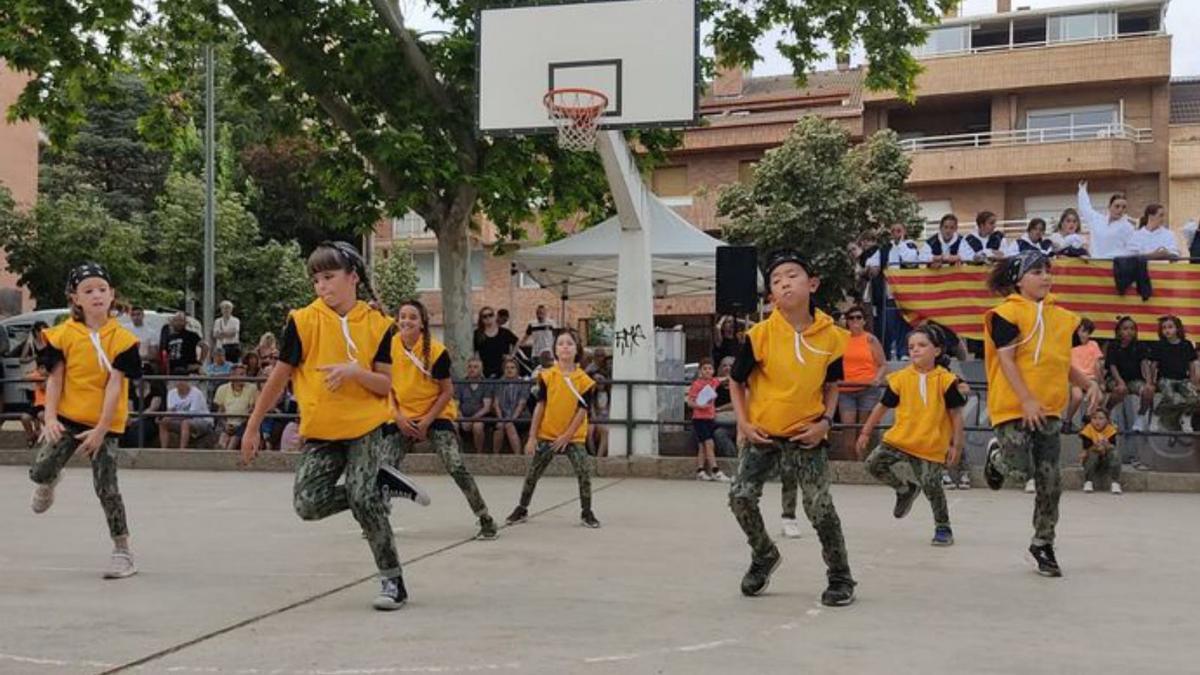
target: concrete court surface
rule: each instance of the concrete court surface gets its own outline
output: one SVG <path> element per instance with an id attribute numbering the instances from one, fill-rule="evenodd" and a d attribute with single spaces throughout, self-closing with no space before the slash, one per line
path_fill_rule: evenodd
<path id="1" fill-rule="evenodd" d="M 35 517 L 28 509 L 30 483 L 20 467 L 1 467 L 0 489 L 0 673 L 98 673 L 141 662 L 126 672 L 160 673 L 385 675 L 392 673 L 1076 673 L 1183 673 L 1200 671 L 1199 498 L 1185 494 L 1065 494 L 1058 547 L 1065 579 L 1038 578 L 1021 556 L 1028 540 L 1031 497 L 1017 491 L 948 492 L 958 543 L 947 550 L 928 546 L 933 524 L 923 499 L 903 522 L 891 518 L 892 493 L 877 486 L 833 486 L 859 585 L 857 602 L 849 608 L 825 609 L 816 601 L 825 581 L 815 534 L 779 542 L 785 558 L 765 596 L 744 599 L 737 588 L 749 556 L 720 484 L 639 479 L 596 480 L 595 509 L 605 527 L 595 531 L 579 527 L 574 479 L 546 477 L 538 489 L 530 522 L 503 530 L 497 542 L 467 541 L 475 526 L 464 501 L 447 476 L 421 476 L 435 502 L 426 510 L 404 501 L 393 515 L 412 600 L 398 613 L 372 611 L 375 583 L 369 554 L 349 514 L 309 524 L 292 515 L 290 474 L 129 470 L 120 474 L 141 574 L 125 581 L 101 581 L 109 546 L 88 470 L 69 468 L 51 512 Z M 521 482 L 517 477 L 482 477 L 481 490 L 500 519 L 513 507 Z M 779 485 L 768 485 L 763 509 L 772 530 L 778 530 Z"/>

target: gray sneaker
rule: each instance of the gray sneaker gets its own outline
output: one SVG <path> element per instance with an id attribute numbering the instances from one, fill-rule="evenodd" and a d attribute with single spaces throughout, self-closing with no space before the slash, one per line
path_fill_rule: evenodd
<path id="1" fill-rule="evenodd" d="M 109 569 L 104 573 L 103 578 L 108 579 L 123 579 L 135 575 L 137 572 L 131 553 L 127 551 L 114 551 L 111 557 Z"/>
<path id="2" fill-rule="evenodd" d="M 45 512 L 54 504 L 56 486 L 61 479 L 61 474 L 51 482 L 44 484 L 37 484 L 33 493 L 31 501 L 31 505 L 32 511 L 36 514 L 40 514 Z"/>

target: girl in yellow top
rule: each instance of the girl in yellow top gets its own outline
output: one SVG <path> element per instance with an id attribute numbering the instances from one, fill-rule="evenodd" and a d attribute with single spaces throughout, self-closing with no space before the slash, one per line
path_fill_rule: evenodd
<path id="1" fill-rule="evenodd" d="M 581 509 L 581 523 L 588 528 L 600 528 L 600 523 L 593 513 L 591 502 L 590 461 L 584 445 L 588 432 L 587 416 L 592 402 L 595 383 L 579 366 L 581 351 L 577 336 L 571 330 L 562 330 L 555 339 L 555 365 L 538 373 L 536 378 L 537 402 L 532 419 L 526 453 L 533 455 L 525 480 L 518 505 L 506 520 L 510 525 L 527 519 L 529 505 L 538 481 L 556 453 L 565 453 L 573 466 L 578 480 Z"/>
<path id="2" fill-rule="evenodd" d="M 457 417 L 457 406 L 453 398 L 450 354 L 444 345 L 431 337 L 427 309 L 417 300 L 406 300 L 397 308 L 397 332 L 381 349 L 375 358 L 376 368 L 389 373 L 394 414 L 399 431 L 392 439 L 394 449 L 391 463 L 397 467 L 416 442 L 429 440 L 447 470 L 466 498 L 480 525 L 477 539 L 490 540 L 497 538 L 497 528 L 472 476 L 462 460 L 460 440 L 454 422 Z"/>
<path id="3" fill-rule="evenodd" d="M 881 400 L 874 408 L 862 427 L 856 445 L 860 458 L 868 446 L 871 433 L 889 408 L 895 409 L 895 422 L 866 460 L 867 470 L 879 480 L 895 489 L 896 499 L 893 515 L 900 519 L 907 514 L 918 495 L 923 491 L 933 511 L 935 529 L 932 545 L 947 546 L 954 544 L 948 509 L 941 481 L 943 466 L 956 464 L 963 447 L 963 429 L 962 408 L 966 403 L 958 378 L 946 368 L 949 364 L 948 350 L 957 346 L 958 339 L 952 332 L 932 321 L 913 329 L 907 337 L 910 366 L 889 375 Z"/>
<path id="4" fill-rule="evenodd" d="M 42 332 L 46 345 L 38 355 L 39 364 L 47 371 L 44 424 L 29 476 L 36 486 L 32 500 L 32 510 L 40 515 L 51 507 L 62 470 L 75 452 L 91 459 L 95 490 L 104 512 L 114 548 L 104 579 L 128 578 L 137 572 L 130 549 L 126 512 L 117 479 L 117 440 L 124 431 L 128 416 L 128 379 L 142 377 L 137 338 L 110 316 L 115 294 L 108 272 L 98 264 L 86 263 L 75 268 L 68 277 L 67 292 L 71 316 L 66 322 Z"/>
<path id="5" fill-rule="evenodd" d="M 1100 384 L 1071 365 L 1071 349 L 1078 341 L 1079 316 L 1057 305 L 1050 291 L 1052 283 L 1050 258 L 1037 251 L 1027 251 L 996 264 L 988 279 L 989 289 L 1005 298 L 998 306 L 984 314 L 985 362 L 988 386 L 988 408 L 995 435 L 988 445 L 984 474 L 990 489 L 999 490 L 1007 476 L 1022 484 L 1031 476 L 1035 481 L 1034 532 L 1029 551 L 1040 575 L 1059 578 L 1062 574 L 1053 547 L 1062 487 L 1059 467 L 1061 414 L 1069 401 L 1071 383 L 1085 390 L 1089 414 L 1101 402 Z"/>
<path id="6" fill-rule="evenodd" d="M 1121 458 L 1117 448 L 1118 430 L 1111 422 L 1106 412 L 1102 407 L 1092 412 L 1088 421 L 1079 432 L 1082 448 L 1079 458 L 1083 468 L 1084 476 L 1083 492 L 1091 494 L 1094 490 L 1094 483 L 1105 478 L 1110 479 L 1110 490 L 1112 494 L 1122 494 L 1122 489 L 1120 484 Z"/>
<path id="7" fill-rule="evenodd" d="M 303 520 L 318 520 L 349 509 L 365 534 L 381 578 L 381 590 L 373 604 L 378 610 L 399 610 L 407 598 L 381 483 L 425 504 L 429 498 L 407 478 L 397 486 L 383 460 L 390 454 L 390 440 L 385 438 L 385 426 L 393 419 L 389 408 L 390 376 L 375 370 L 374 357 L 389 346 L 394 331 L 391 320 L 356 297 L 360 282 L 373 298 L 363 260 L 352 246 L 343 242 L 324 242 L 314 250 L 306 263 L 318 298 L 306 307 L 290 312 L 277 362 L 263 388 L 244 430 L 241 447 L 243 464 L 252 462 L 261 444 L 260 426 L 266 413 L 274 407 L 290 378 L 299 407 L 301 436 L 305 439 L 294 482 L 294 509 Z M 344 485 L 337 484 L 344 473 Z"/>

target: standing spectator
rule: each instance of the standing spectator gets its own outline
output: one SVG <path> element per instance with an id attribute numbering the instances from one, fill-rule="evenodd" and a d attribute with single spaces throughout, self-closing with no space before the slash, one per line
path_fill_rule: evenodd
<path id="1" fill-rule="evenodd" d="M 507 358 L 504 363 L 504 377 L 494 385 L 494 413 L 499 419 L 520 420 L 527 418 L 527 400 L 529 396 L 529 383 L 521 378 L 518 363 L 514 358 Z M 497 454 L 501 454 L 506 446 L 512 450 L 512 454 L 522 454 L 521 432 L 527 423 L 519 421 L 499 421 L 493 434 L 492 449 Z"/>
<path id="2" fill-rule="evenodd" d="M 735 357 L 725 357 L 719 364 L 716 372 L 716 376 L 718 381 L 717 398 L 714 402 L 715 410 L 715 418 L 714 443 L 717 456 L 726 457 L 736 457 L 738 453 L 735 441 L 736 431 L 736 414 L 733 409 L 729 385 L 730 374 L 735 362 Z"/>
<path id="3" fill-rule="evenodd" d="M 1112 259 L 1125 254 L 1128 241 L 1134 230 L 1133 224 L 1126 215 L 1128 202 L 1123 193 L 1115 193 L 1110 197 L 1107 213 L 1100 213 L 1093 208 L 1087 189 L 1087 181 L 1080 181 L 1078 188 L 1078 212 L 1090 231 L 1090 249 L 1093 257 L 1100 259 Z"/>
<path id="4" fill-rule="evenodd" d="M 258 392 L 257 385 L 245 382 L 246 372 L 245 366 L 238 364 L 232 371 L 233 379 L 217 388 L 214 400 L 216 411 L 220 413 L 240 416 L 223 418 L 221 422 L 221 432 L 218 442 L 220 448 L 230 450 L 240 447 L 240 440 L 248 415 L 253 409 Z"/>
<path id="5" fill-rule="evenodd" d="M 502 375 L 504 358 L 511 355 L 515 346 L 519 341 L 516 335 L 510 330 L 497 324 L 495 311 L 489 306 L 485 306 L 479 311 L 477 326 L 474 336 L 474 348 L 482 364 L 482 375 L 490 380 L 498 378 Z"/>
<path id="6" fill-rule="evenodd" d="M 462 433 L 471 435 L 476 453 L 483 453 L 486 426 L 484 421 L 492 410 L 491 386 L 482 379 L 483 372 L 482 363 L 479 358 L 472 357 L 467 363 L 466 381 L 455 384 L 455 396 L 459 410 L 459 424 Z"/>
<path id="7" fill-rule="evenodd" d="M 1046 225 L 1044 219 L 1035 217 L 1031 219 L 1027 227 L 1027 233 L 1020 238 L 1017 242 L 1017 252 L 1022 253 L 1028 251 L 1036 251 L 1045 255 L 1049 255 L 1053 253 L 1054 247 L 1052 241 L 1045 237 Z"/>
<path id="8" fill-rule="evenodd" d="M 164 327 L 160 342 L 163 358 L 167 367 L 167 375 L 182 375 L 199 373 L 202 361 L 206 356 L 207 349 L 200 336 L 187 328 L 187 316 L 182 312 L 178 312 L 171 317 L 168 326 Z"/>
<path id="9" fill-rule="evenodd" d="M 1161 395 L 1157 410 L 1162 429 L 1169 431 L 1181 431 L 1183 418 L 1189 418 L 1200 410 L 1200 368 L 1195 345 L 1186 338 L 1186 331 L 1180 318 L 1176 316 L 1164 316 L 1159 319 L 1158 328 L 1159 340 L 1149 352 L 1146 371 L 1148 375 L 1147 379 Z"/>
<path id="10" fill-rule="evenodd" d="M 596 382 L 595 395 L 592 399 L 588 418 L 593 422 L 589 427 L 590 442 L 596 457 L 607 457 L 608 447 L 609 429 L 607 423 L 610 414 L 612 365 L 610 357 L 603 348 L 597 348 L 594 353 L 594 359 L 590 369 L 584 371 Z"/>
<path id="11" fill-rule="evenodd" d="M 882 393 L 881 389 L 887 372 L 887 364 L 881 343 L 867 330 L 865 310 L 856 304 L 846 311 L 845 316 L 850 336 L 843 357 L 844 382 L 838 386 L 838 414 L 842 425 L 859 425 L 865 421 L 879 401 Z M 841 448 L 846 456 L 850 456 L 854 449 L 855 429 L 846 429 L 839 435 Z"/>
<path id="12" fill-rule="evenodd" d="M 1160 204 L 1150 204 L 1146 208 L 1136 230 L 1131 234 L 1127 243 L 1127 253 L 1149 259 L 1173 260 L 1181 256 L 1177 238 L 1166 222 L 1167 216 L 1166 209 Z"/>
<path id="13" fill-rule="evenodd" d="M 507 328 L 510 320 L 510 311 L 506 308 L 497 309 L 496 316 L 497 314 L 497 325 L 503 328 Z"/>
<path id="14" fill-rule="evenodd" d="M 963 248 L 963 239 L 958 233 L 959 222 L 955 214 L 944 214 L 941 219 L 938 233 L 928 238 L 927 243 L 931 253 L 930 267 L 938 267 L 944 264 L 949 265 L 958 265 L 964 260 L 964 254 L 970 252 L 970 246 Z"/>
<path id="15" fill-rule="evenodd" d="M 1073 208 L 1067 208 L 1062 213 L 1056 226 L 1054 234 L 1050 237 L 1055 250 L 1055 254 L 1064 257 L 1085 257 L 1089 255 L 1084 237 L 1081 232 L 1081 223 L 1078 212 Z"/>
<path id="16" fill-rule="evenodd" d="M 1104 409 L 1097 409 L 1091 413 L 1088 423 L 1084 425 L 1079 434 L 1082 447 L 1080 458 L 1084 473 L 1083 493 L 1093 493 L 1094 483 L 1105 477 L 1109 478 L 1111 483 L 1110 491 L 1114 494 L 1122 494 L 1122 489 L 1120 484 L 1121 460 L 1116 447 L 1118 434 L 1116 427 L 1112 425 Z"/>
<path id="17" fill-rule="evenodd" d="M 32 402 L 30 410 L 21 414 L 20 420 L 26 435 L 27 446 L 31 448 L 35 447 L 41 434 L 44 421 L 44 415 L 46 395 L 46 379 L 49 372 L 39 364 L 29 378 L 37 381 L 33 383 Z"/>
<path id="18" fill-rule="evenodd" d="M 276 336 L 271 332 L 266 332 L 261 336 L 256 348 L 260 363 L 260 367 L 266 367 L 273 364 L 278 358 L 280 353 Z"/>
<path id="19" fill-rule="evenodd" d="M 156 331 L 145 323 L 145 312 L 143 308 L 135 306 L 130 310 L 130 318 L 132 325 L 131 330 L 139 341 L 139 355 L 144 364 L 158 362 L 161 349 L 160 339 L 162 335 L 161 331 Z"/>
<path id="20" fill-rule="evenodd" d="M 906 227 L 901 223 L 895 223 L 889 229 L 890 236 L 866 262 L 870 282 L 871 300 L 875 310 L 875 334 L 879 337 L 887 358 L 905 358 L 907 353 L 906 337 L 910 328 L 903 318 L 888 286 L 882 268 L 918 264 L 921 253 L 916 243 L 906 237 Z"/>
<path id="21" fill-rule="evenodd" d="M 226 358 L 232 362 L 238 362 L 241 357 L 240 332 L 240 320 L 233 315 L 234 304 L 228 300 L 223 300 L 219 306 L 221 316 L 215 319 L 212 334 L 215 346 L 224 348 Z"/>
<path id="22" fill-rule="evenodd" d="M 712 355 L 712 363 L 718 363 L 726 357 L 736 356 L 740 350 L 740 344 L 745 340 L 744 322 L 730 315 L 723 315 L 717 322 L 714 333 Z M 741 338 L 737 338 L 740 332 Z"/>
<path id="23" fill-rule="evenodd" d="M 687 405 L 692 411 L 692 427 L 698 445 L 696 479 L 703 481 L 729 482 L 729 478 L 720 470 L 715 458 L 715 445 L 714 438 L 717 391 L 720 383 L 715 379 L 712 360 L 703 357 L 699 363 L 699 374 L 690 386 L 685 399 Z"/>
<path id="24" fill-rule="evenodd" d="M 555 322 L 547 317 L 547 307 L 540 303 L 536 308 L 536 319 L 528 324 L 524 336 L 521 341 L 521 346 L 530 348 L 530 354 L 534 356 L 540 355 L 543 351 L 552 352 L 556 327 Z"/>
<path id="25" fill-rule="evenodd" d="M 161 448 L 169 448 L 170 433 L 178 432 L 180 440 L 179 449 L 186 449 L 193 433 L 198 437 L 202 437 L 213 431 L 213 421 L 211 417 L 196 416 L 198 417 L 159 417 L 159 431 Z M 204 395 L 199 389 L 194 387 L 186 380 L 178 380 L 167 396 L 167 412 L 180 413 L 210 413 L 209 407 Z"/>
<path id="26" fill-rule="evenodd" d="M 1104 354 L 1096 342 L 1091 337 L 1095 329 L 1095 323 L 1084 316 L 1077 331 L 1079 338 L 1079 344 L 1073 347 L 1071 353 L 1072 366 L 1085 373 L 1096 382 L 1104 383 Z M 1084 392 L 1082 388 L 1072 385 L 1070 401 L 1066 415 L 1063 421 L 1063 433 L 1073 433 L 1073 422 L 1083 400 Z"/>

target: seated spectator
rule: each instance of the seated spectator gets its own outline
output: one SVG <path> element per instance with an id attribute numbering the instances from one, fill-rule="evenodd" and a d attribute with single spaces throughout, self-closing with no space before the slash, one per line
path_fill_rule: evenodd
<path id="1" fill-rule="evenodd" d="M 203 365 L 200 372 L 201 376 L 227 378 L 233 370 L 234 364 L 226 359 L 225 352 L 223 347 L 217 347 L 212 350 L 210 360 Z M 221 382 L 217 381 L 209 380 L 203 383 L 202 387 L 206 394 L 211 395 L 220 386 Z"/>
<path id="2" fill-rule="evenodd" d="M 704 481 L 712 481 L 729 482 L 729 478 L 720 470 L 715 458 L 715 446 L 713 434 L 715 427 L 715 404 L 719 382 L 715 379 L 712 361 L 707 358 L 702 358 L 699 363 L 699 371 L 697 377 L 689 387 L 685 400 L 687 406 L 692 412 L 692 428 L 698 445 L 696 479 Z"/>
<path id="3" fill-rule="evenodd" d="M 159 417 L 160 444 L 162 448 L 169 448 L 170 433 L 178 432 L 180 439 L 179 449 L 187 449 L 193 433 L 199 438 L 213 432 L 213 421 L 211 417 L 197 416 L 199 417 Z M 168 393 L 166 411 L 176 413 L 209 413 L 210 411 L 205 397 L 201 391 L 186 380 L 179 380 Z"/>
<path id="4" fill-rule="evenodd" d="M 1160 394 L 1157 412 L 1161 427 L 1168 431 L 1182 431 L 1182 421 L 1200 411 L 1200 367 L 1195 346 L 1186 336 L 1185 327 L 1178 316 L 1165 316 L 1159 319 L 1158 330 L 1159 340 L 1149 351 L 1148 381 Z"/>
<path id="5" fill-rule="evenodd" d="M 1094 322 L 1085 317 L 1081 321 L 1078 330 L 1079 344 L 1072 348 L 1071 357 L 1072 366 L 1086 374 L 1095 381 L 1100 383 L 1104 383 L 1104 364 L 1103 353 L 1099 346 L 1091 337 L 1095 329 Z M 1063 420 L 1063 433 L 1072 433 L 1075 416 L 1079 409 L 1085 394 L 1080 387 L 1072 385 L 1067 413 Z"/>
<path id="6" fill-rule="evenodd" d="M 1119 317 L 1115 329 L 1115 339 L 1110 342 L 1105 353 L 1104 362 L 1108 372 L 1106 388 L 1109 393 L 1108 400 L 1108 408 L 1110 412 L 1122 404 L 1127 396 L 1134 396 L 1140 399 L 1140 405 L 1136 411 L 1131 430 L 1136 431 L 1145 431 L 1144 415 L 1148 415 L 1154 398 L 1154 388 L 1146 381 L 1142 366 L 1148 357 L 1146 348 L 1138 339 L 1137 324 L 1130 316 Z"/>
<path id="7" fill-rule="evenodd" d="M 166 387 L 162 380 L 143 378 L 130 387 L 130 415 L 123 441 L 124 447 L 146 447 L 154 442 L 156 434 L 155 429 L 163 419 L 153 414 L 164 410 L 167 396 Z M 144 376 L 157 374 L 157 368 L 151 363 L 143 373 Z"/>
<path id="8" fill-rule="evenodd" d="M 238 364 L 232 372 L 233 379 L 217 388 L 214 401 L 217 412 L 238 417 L 226 417 L 221 420 L 221 432 L 218 442 L 220 448 L 230 450 L 240 447 L 240 441 L 247 417 L 253 409 L 258 393 L 256 384 L 244 381 L 246 374 L 245 366 Z"/>
<path id="9" fill-rule="evenodd" d="M 44 421 L 44 414 L 46 394 L 46 382 L 47 372 L 44 366 L 38 365 L 30 376 L 30 379 L 38 380 L 33 384 L 32 403 L 30 410 L 21 414 L 21 423 L 25 432 L 28 447 L 34 447 L 39 439 Z M 0 328 L 0 333 L 5 329 Z"/>
<path id="10" fill-rule="evenodd" d="M 460 429 L 463 434 L 470 433 L 476 453 L 484 453 L 485 432 L 486 428 L 485 420 L 493 409 L 490 385 L 483 380 L 483 364 L 479 358 L 473 357 L 467 361 L 466 381 L 455 384 L 455 398 L 458 404 Z"/>
<path id="11" fill-rule="evenodd" d="M 495 416 L 501 419 L 524 420 L 528 418 L 527 401 L 529 393 L 529 382 L 519 377 L 519 366 L 515 359 L 509 358 L 504 361 L 504 377 L 494 384 L 493 405 Z M 500 421 L 496 426 L 493 436 L 492 447 L 494 452 L 498 454 L 504 452 L 506 441 L 513 454 L 521 454 L 523 446 L 521 435 L 528 427 L 528 422 Z"/>
<path id="12" fill-rule="evenodd" d="M 278 358 L 279 354 L 278 343 L 275 335 L 271 332 L 266 332 L 261 336 L 255 351 L 257 352 L 261 366 L 264 368 L 274 363 Z"/>
<path id="13" fill-rule="evenodd" d="M 1089 255 L 1084 237 L 1081 231 L 1081 222 L 1078 212 L 1072 208 L 1067 208 L 1062 213 L 1056 227 L 1056 231 L 1050 237 L 1056 255 L 1066 257 L 1085 257 Z"/>
<path id="14" fill-rule="evenodd" d="M 261 376 L 261 361 L 256 351 L 250 351 L 243 356 L 242 363 L 246 368 L 247 377 L 256 378 Z"/>
<path id="15" fill-rule="evenodd" d="M 272 417 L 272 415 L 298 415 L 298 405 L 290 382 L 289 382 L 278 402 L 268 413 L 268 417 L 264 420 L 261 432 L 267 449 L 281 450 L 283 446 L 283 437 L 289 422 L 294 421 L 283 417 Z M 272 367 L 264 368 L 263 377 L 269 376 Z"/>
<path id="16" fill-rule="evenodd" d="M 1119 433 L 1103 409 L 1098 409 L 1091 414 L 1088 422 L 1084 425 L 1079 433 L 1082 445 L 1080 459 L 1084 473 L 1083 493 L 1093 493 L 1095 482 L 1108 478 L 1111 482 L 1110 490 L 1114 494 L 1121 494 L 1122 490 L 1119 482 L 1122 462 L 1116 446 Z"/>

